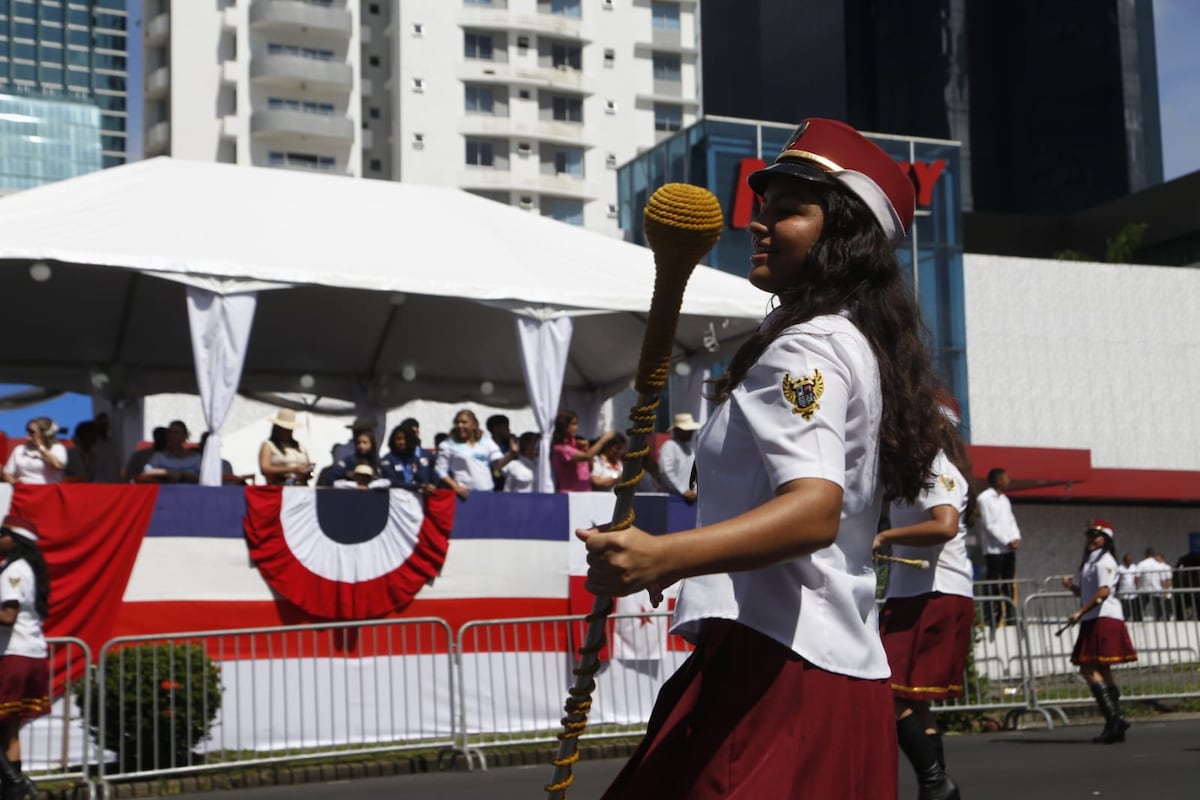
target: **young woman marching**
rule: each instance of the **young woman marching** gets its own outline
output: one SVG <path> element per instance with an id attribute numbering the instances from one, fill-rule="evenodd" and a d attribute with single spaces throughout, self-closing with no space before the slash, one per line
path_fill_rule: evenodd
<path id="1" fill-rule="evenodd" d="M 1111 669 L 1114 664 L 1136 661 L 1137 657 L 1124 622 L 1123 610 L 1116 594 L 1116 586 L 1119 576 L 1113 541 L 1114 529 L 1109 521 L 1097 519 L 1090 523 L 1084 532 L 1087 538 L 1080 568 L 1080 578 L 1078 584 L 1068 575 L 1061 580 L 1064 586 L 1085 601 L 1069 620 L 1073 624 L 1082 622 L 1071 658 L 1089 686 L 1105 719 L 1104 730 L 1092 740 L 1097 743 L 1110 744 L 1125 741 L 1125 732 L 1131 725 L 1120 712 L 1119 702 L 1120 692 L 1113 679 Z"/>
<path id="2" fill-rule="evenodd" d="M 889 666 L 877 631 L 872 545 L 885 497 L 914 500 L 927 482 L 937 447 L 937 384 L 922 340 L 919 314 L 893 254 L 914 215 L 913 185 L 902 169 L 882 150 L 843 122 L 811 118 L 801 124 L 773 165 L 749 176 L 750 187 L 763 197 L 760 212 L 749 228 L 753 244 L 749 274 L 751 284 L 778 297 L 779 305 L 735 356 L 715 388 L 716 408 L 696 437 L 697 528 L 655 537 L 635 528 L 607 533 L 578 531 L 589 552 L 588 588 L 598 595 L 621 596 L 683 580 L 672 627 L 698 648 L 661 691 L 642 744 L 604 796 L 632 800 L 800 797 L 879 800 L 896 797 L 897 750 Z"/>
<path id="3" fill-rule="evenodd" d="M 4 756 L 0 761 L 0 795 L 5 800 L 33 795 L 32 784 L 21 772 L 20 728 L 25 722 L 50 713 L 48 650 L 42 626 L 47 615 L 50 585 L 46 563 L 38 546 L 36 527 L 29 520 L 10 514 L 4 518 L 0 531 L 0 743 Z"/>
<path id="4" fill-rule="evenodd" d="M 946 420 L 940 440 L 942 449 L 933 462 L 934 479 L 914 503 L 893 502 L 890 511 L 891 528 L 876 535 L 873 549 L 878 552 L 890 546 L 894 557 L 928 562 L 929 570 L 898 562 L 890 565 L 880 628 L 890 667 L 899 746 L 914 769 L 919 785 L 919 800 L 952 800 L 959 797 L 958 789 L 946 774 L 940 731 L 930 711 L 931 701 L 963 696 L 963 674 L 972 639 L 974 608 L 971 565 L 964 540 L 974 512 L 973 493 L 970 489 L 971 464 L 965 448 L 950 419 Z"/>

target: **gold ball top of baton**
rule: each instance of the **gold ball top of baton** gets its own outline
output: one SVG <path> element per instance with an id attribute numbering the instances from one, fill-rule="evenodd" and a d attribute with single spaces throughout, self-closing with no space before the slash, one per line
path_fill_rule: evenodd
<path id="1" fill-rule="evenodd" d="M 662 186 L 653 193 L 644 209 L 645 233 L 651 249 L 658 251 L 660 246 L 675 248 L 688 245 L 699 251 L 695 257 L 697 261 L 713 246 L 719 237 L 724 225 L 723 215 L 719 202 L 713 194 L 703 187 L 681 183 L 670 183 Z"/>

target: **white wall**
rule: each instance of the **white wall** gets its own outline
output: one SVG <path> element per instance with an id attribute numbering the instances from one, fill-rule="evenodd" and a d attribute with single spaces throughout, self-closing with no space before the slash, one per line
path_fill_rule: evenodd
<path id="1" fill-rule="evenodd" d="M 964 285 L 972 439 L 975 444 L 1089 449 L 1093 466 L 1115 468 L 1200 470 L 1200 416 L 1195 409 L 1200 392 L 1200 270 L 1193 269 L 1013 258 L 967 254 L 964 258 Z"/>

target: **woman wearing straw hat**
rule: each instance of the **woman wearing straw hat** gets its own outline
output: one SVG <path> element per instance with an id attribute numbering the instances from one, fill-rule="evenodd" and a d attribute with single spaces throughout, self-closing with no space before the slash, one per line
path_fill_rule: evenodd
<path id="1" fill-rule="evenodd" d="M 673 416 L 672 438 L 663 443 L 658 452 L 658 464 L 662 488 L 671 493 L 681 495 L 688 503 L 696 501 L 696 492 L 692 485 L 692 473 L 695 458 L 692 441 L 696 431 L 701 427 L 690 413 L 678 413 Z"/>
<path id="2" fill-rule="evenodd" d="M 1119 703 L 1120 692 L 1113 679 L 1111 669 L 1114 664 L 1136 661 L 1137 657 L 1124 622 L 1123 611 L 1115 590 L 1119 574 L 1113 541 L 1114 531 L 1112 524 L 1106 520 L 1096 519 L 1085 528 L 1087 538 L 1080 567 L 1080 578 L 1078 584 L 1069 576 L 1063 576 L 1062 584 L 1079 598 L 1088 598 L 1070 618 L 1070 624 L 1082 623 L 1071 658 L 1088 684 L 1105 719 L 1104 730 L 1094 738 L 1092 742 L 1107 744 L 1123 742 L 1130 724 L 1121 713 Z"/>
<path id="3" fill-rule="evenodd" d="M 294 409 L 280 408 L 270 421 L 272 425 L 271 433 L 260 449 L 259 460 L 260 469 L 268 485 L 306 485 L 311 478 L 312 472 L 314 466 L 305 449 L 295 438 L 294 432 L 299 425 Z"/>
<path id="4" fill-rule="evenodd" d="M 19 731 L 24 722 L 48 714 L 50 709 L 49 688 L 48 649 L 42 625 L 47 615 L 50 584 L 46 563 L 38 546 L 36 528 L 31 521 L 9 513 L 0 527 L 0 676 L 0 744 L 4 758 L 0 758 L 0 796 L 5 799 L 32 796 L 32 784 L 21 772 L 21 749 Z"/>

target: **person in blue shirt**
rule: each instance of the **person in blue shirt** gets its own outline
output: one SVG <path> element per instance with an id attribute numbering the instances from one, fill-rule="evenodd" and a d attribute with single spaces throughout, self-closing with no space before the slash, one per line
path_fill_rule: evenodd
<path id="1" fill-rule="evenodd" d="M 380 460 L 380 468 L 382 475 L 390 480 L 392 488 L 403 488 L 427 494 L 434 490 L 434 456 L 421 448 L 415 431 L 412 426 L 402 423 L 391 430 L 387 442 L 387 451 Z"/>

